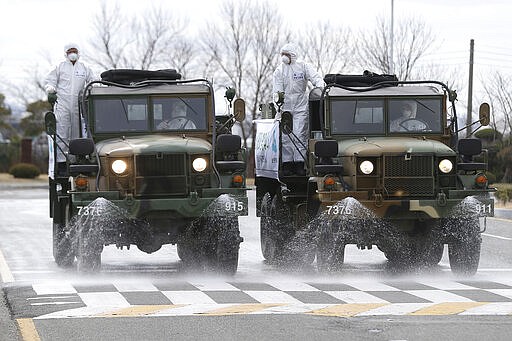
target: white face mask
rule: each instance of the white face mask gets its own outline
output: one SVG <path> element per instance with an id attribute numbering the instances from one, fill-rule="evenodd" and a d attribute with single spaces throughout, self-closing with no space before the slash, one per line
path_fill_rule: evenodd
<path id="1" fill-rule="evenodd" d="M 76 61 L 80 58 L 79 57 L 77 53 L 69 53 L 67 56 L 68 59 L 72 62 Z"/>
<path id="2" fill-rule="evenodd" d="M 291 60 L 290 59 L 287 55 L 282 55 L 281 57 L 281 61 L 286 64 L 290 64 Z"/>

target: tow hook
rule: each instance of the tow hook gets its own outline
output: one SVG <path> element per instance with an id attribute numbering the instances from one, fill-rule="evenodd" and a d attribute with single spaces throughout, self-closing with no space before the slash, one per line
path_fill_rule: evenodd
<path id="1" fill-rule="evenodd" d="M 383 199 L 382 194 L 374 193 L 374 203 L 376 207 L 382 207 L 383 203 Z"/>
<path id="2" fill-rule="evenodd" d="M 126 203 L 127 206 L 131 206 L 135 203 L 134 202 L 133 194 L 129 193 L 131 194 L 127 194 L 125 199 Z"/>
<path id="3" fill-rule="evenodd" d="M 192 205 L 196 205 L 198 202 L 198 193 L 194 191 L 190 193 L 190 201 Z"/>
<path id="4" fill-rule="evenodd" d="M 441 191 L 438 195 L 437 201 L 439 206 L 446 206 L 447 204 L 446 194 L 442 192 Z"/>

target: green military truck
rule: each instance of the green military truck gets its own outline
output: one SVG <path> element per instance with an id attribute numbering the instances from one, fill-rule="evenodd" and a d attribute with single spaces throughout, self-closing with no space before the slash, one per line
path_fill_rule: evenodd
<path id="1" fill-rule="evenodd" d="M 207 79 L 184 80 L 174 71 L 110 70 L 103 73 L 101 80 L 88 83 L 79 99 L 81 112 L 87 127 L 87 136 L 70 141 L 66 165 L 55 165 L 55 175 L 50 180 L 50 215 L 53 219 L 53 254 L 58 266 L 71 266 L 76 256 L 78 270 L 94 271 L 100 269 L 103 246 L 114 244 L 121 248 L 135 245 L 141 250 L 148 253 L 156 252 L 164 244 L 177 244 L 178 254 L 185 266 L 202 270 L 209 269 L 231 274 L 237 271 L 239 243 L 243 240 L 239 234 L 238 216 L 247 214 L 246 177 L 246 155 L 239 136 L 230 133 L 235 120 L 243 120 L 245 116 L 245 102 L 241 99 L 234 99 L 235 93 L 230 89 L 225 93 L 230 106 L 229 115 L 215 116 L 214 88 Z M 52 137 L 54 154 L 58 148 L 54 114 L 50 112 L 45 116 L 47 133 Z"/>
<path id="2" fill-rule="evenodd" d="M 477 138 L 458 138 L 458 133 L 465 128 L 478 128 L 489 123 L 489 106 L 484 103 L 480 108 L 480 119 L 469 127 L 458 128 L 455 104 L 456 93 L 438 81 L 398 81 L 395 76 L 366 73 L 362 76 L 350 75 L 328 75 L 324 78 L 327 85 L 324 89 L 315 88 L 309 94 L 310 124 L 306 176 L 284 176 L 280 167 L 276 177 L 260 171 L 256 179 L 257 193 L 257 212 L 261 217 L 261 244 L 263 256 L 270 261 L 297 261 L 311 264 L 316 257 L 318 270 L 325 271 L 338 270 L 344 262 L 345 244 L 355 244 L 362 249 L 377 246 L 392 264 L 432 266 L 439 263 L 447 243 L 452 273 L 472 275 L 478 270 L 481 241 L 480 233 L 485 229 L 485 217 L 494 215 L 494 205 L 485 172 L 487 168 L 486 152 Z M 280 134 L 290 134 L 290 115 L 284 111 L 279 123 Z M 260 145 L 273 145 L 269 142 Z"/>

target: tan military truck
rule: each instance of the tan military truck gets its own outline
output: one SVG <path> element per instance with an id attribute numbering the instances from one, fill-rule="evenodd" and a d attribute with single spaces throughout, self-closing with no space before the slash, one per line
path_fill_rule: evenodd
<path id="1" fill-rule="evenodd" d="M 485 172 L 487 168 L 486 152 L 478 139 L 457 137 L 460 131 L 455 105 L 456 93 L 442 83 L 435 81 L 399 81 L 393 76 L 366 73 L 362 75 L 327 75 L 325 79 L 327 86 L 323 89 L 313 89 L 310 94 L 310 136 L 306 161 L 308 172 L 307 176 L 284 176 L 280 168 L 278 177 L 260 176 L 256 178 L 258 213 L 261 217 L 261 246 L 264 257 L 270 261 L 297 260 L 310 264 L 316 258 L 319 270 L 328 271 L 339 269 L 344 261 L 344 249 L 346 244 L 355 244 L 362 249 L 377 246 L 392 264 L 432 266 L 439 263 L 447 243 L 451 270 L 458 274 L 474 274 L 478 269 L 481 241 L 480 233 L 485 229 L 485 217 L 494 215 L 494 204 L 490 194 L 494 189 L 489 187 Z M 470 127 L 487 125 L 489 121 L 489 106 L 484 103 L 480 108 L 480 119 Z M 280 134 L 290 133 L 291 120 L 285 111 L 280 122 Z"/>
<path id="2" fill-rule="evenodd" d="M 65 167 L 55 166 L 55 176 L 50 181 L 50 215 L 53 219 L 53 252 L 55 260 L 60 266 L 71 266 L 76 256 L 78 270 L 99 270 L 103 246 L 113 244 L 120 248 L 134 246 L 147 253 L 155 252 L 164 244 L 177 244 L 179 255 L 186 267 L 209 269 L 231 274 L 237 271 L 239 245 L 242 240 L 239 232 L 238 215 L 247 215 L 246 176 L 246 156 L 239 136 L 231 134 L 231 128 L 236 120 L 243 120 L 245 116 L 245 102 L 241 99 L 233 100 L 235 95 L 231 88 L 227 93 L 227 99 L 233 108 L 227 116 L 215 116 L 214 88 L 207 79 L 184 80 L 174 71 L 111 70 L 102 73 L 102 80 L 90 83 L 85 88 L 80 99 L 81 114 L 87 129 L 87 136 L 70 141 Z M 51 111 L 46 116 L 47 133 L 53 138 L 53 153 L 59 148 L 55 127 L 55 117 Z"/>

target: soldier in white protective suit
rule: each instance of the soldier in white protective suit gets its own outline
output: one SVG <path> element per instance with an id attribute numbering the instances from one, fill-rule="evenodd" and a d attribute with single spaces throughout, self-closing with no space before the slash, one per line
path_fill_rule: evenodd
<path id="1" fill-rule="evenodd" d="M 56 117 L 57 133 L 63 141 L 57 138 L 58 144 L 65 153 L 69 152 L 67 146 L 72 139 L 80 137 L 83 128 L 80 124 L 78 105 L 78 96 L 80 92 L 86 84 L 94 79 L 91 69 L 78 60 L 80 56 L 79 52 L 79 48 L 77 44 L 71 43 L 64 46 L 64 55 L 66 60 L 57 65 L 47 76 L 45 80 L 45 89 L 48 95 L 49 101 L 51 97 L 56 95 L 57 100 L 54 107 L 54 113 Z M 57 158 L 58 168 L 62 170 L 65 166 L 66 158 L 57 147 Z M 50 154 L 49 173 L 50 177 L 53 177 L 53 162 L 51 152 Z M 53 143 L 50 139 L 50 151 L 53 150 Z"/>
<path id="2" fill-rule="evenodd" d="M 283 134 L 282 141 L 282 151 L 283 175 L 290 175 L 294 173 L 301 175 L 305 175 L 304 164 L 304 157 L 307 157 L 305 147 L 307 144 L 309 126 L 308 105 L 308 97 L 306 93 L 307 86 L 309 81 L 316 87 L 323 87 L 324 83 L 323 79 L 312 66 L 302 61 L 297 61 L 297 50 L 293 44 L 288 43 L 283 46 L 281 50 L 281 60 L 282 62 L 274 72 L 273 77 L 273 93 L 280 92 L 284 92 L 285 96 L 284 98 L 283 111 L 290 111 L 293 118 L 293 133 L 300 141 L 296 141 L 295 136 Z M 294 139 L 293 143 L 290 139 Z"/>

